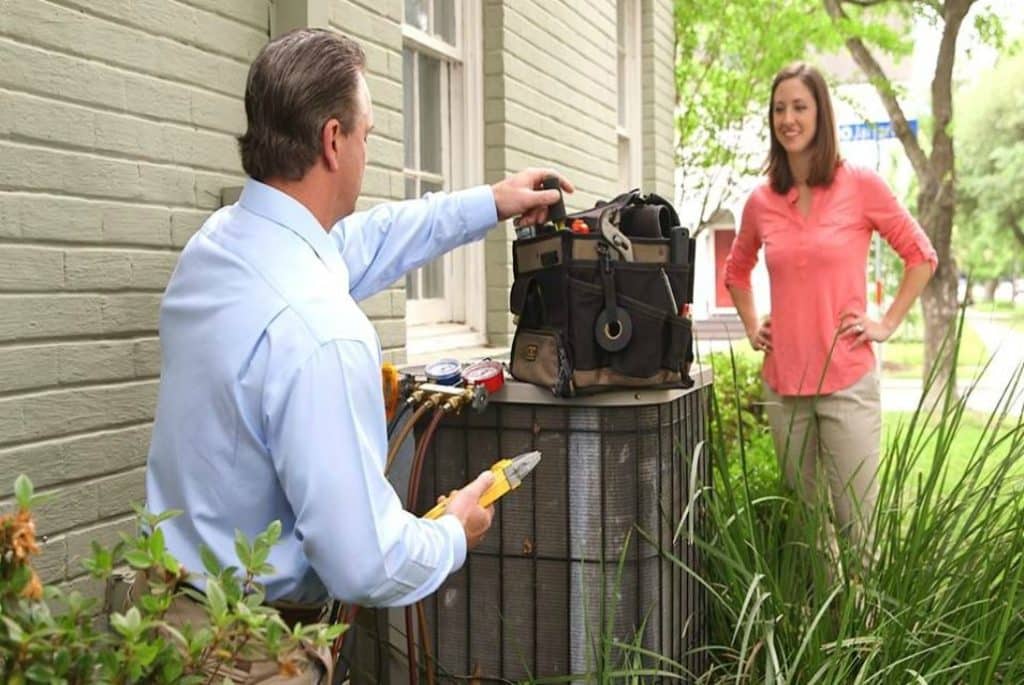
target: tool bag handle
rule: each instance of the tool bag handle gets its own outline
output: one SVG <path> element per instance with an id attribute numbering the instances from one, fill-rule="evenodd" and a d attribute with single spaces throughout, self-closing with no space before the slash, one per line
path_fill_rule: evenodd
<path id="1" fill-rule="evenodd" d="M 646 196 L 640 193 L 639 189 L 632 189 L 608 201 L 598 201 L 593 208 L 566 215 L 565 222 L 570 225 L 576 218 L 585 221 L 592 232 L 599 232 L 599 218 L 606 209 L 617 206 L 620 210 L 621 220 L 620 231 L 629 237 L 669 238 L 671 229 L 680 225 L 678 214 L 670 202 L 655 193 L 650 193 Z"/>

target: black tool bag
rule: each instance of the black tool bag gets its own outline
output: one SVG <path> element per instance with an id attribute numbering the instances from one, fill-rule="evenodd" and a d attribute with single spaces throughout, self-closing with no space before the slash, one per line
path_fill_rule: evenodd
<path id="1" fill-rule="evenodd" d="M 555 395 L 566 397 L 615 388 L 660 387 L 690 387 L 689 367 L 693 359 L 691 319 L 681 314 L 684 305 L 692 302 L 694 241 L 679 223 L 677 214 L 668 202 L 654 194 L 644 196 L 635 190 L 588 210 L 566 216 L 564 226 L 535 226 L 532 237 L 520 238 L 513 243 L 514 277 L 509 306 L 518 319 L 512 347 L 510 370 L 516 379 L 550 388 Z"/>

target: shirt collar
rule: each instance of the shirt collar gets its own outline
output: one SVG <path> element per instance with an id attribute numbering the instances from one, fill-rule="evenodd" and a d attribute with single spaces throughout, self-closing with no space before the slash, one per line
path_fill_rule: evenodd
<path id="1" fill-rule="evenodd" d="M 296 199 L 277 189 L 249 177 L 245 183 L 238 202 L 245 209 L 293 232 L 305 241 L 314 251 L 323 263 L 329 266 L 334 265 L 337 251 L 328 233 L 308 209 Z"/>

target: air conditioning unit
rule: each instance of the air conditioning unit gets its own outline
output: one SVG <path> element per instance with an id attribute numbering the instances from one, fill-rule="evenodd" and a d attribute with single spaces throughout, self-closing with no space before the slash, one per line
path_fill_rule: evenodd
<path id="1" fill-rule="evenodd" d="M 416 650 L 416 669 L 433 671 L 438 681 L 491 682 L 574 675 L 582 682 L 593 680 L 600 669 L 618 668 L 626 656 L 622 648 L 604 649 L 611 639 L 672 659 L 692 673 L 704 672 L 706 658 L 699 649 L 707 644 L 707 604 L 704 589 L 671 556 L 700 573 L 701 559 L 688 538 L 689 523 L 679 526 L 689 505 L 694 526 L 702 525 L 697 489 L 710 485 L 710 459 L 706 452 L 695 460 L 695 447 L 705 439 L 711 379 L 709 374 L 696 375 L 693 389 L 619 391 L 565 400 L 532 385 L 510 382 L 492 397 L 486 411 L 446 418 L 438 429 L 424 465 L 417 512 L 429 510 L 436 496 L 467 483 L 498 459 L 540 449 L 544 459 L 520 488 L 499 501 L 493 525 L 484 542 L 468 554 L 466 565 L 425 602 L 427 650 Z M 399 609 L 368 615 L 354 631 L 357 644 L 351 682 L 407 682 L 406 628 Z M 631 658 L 650 667 L 667 668 L 637 651 Z"/>

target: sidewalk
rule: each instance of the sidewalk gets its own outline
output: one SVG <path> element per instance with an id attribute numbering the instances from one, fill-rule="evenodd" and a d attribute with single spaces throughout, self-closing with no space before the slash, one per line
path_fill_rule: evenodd
<path id="1" fill-rule="evenodd" d="M 962 397 L 970 390 L 967 405 L 969 409 L 990 413 L 1000 406 L 1002 395 L 1024 361 L 1024 331 L 1010 327 L 998 314 L 985 314 L 970 310 L 967 313 L 967 322 L 972 326 L 984 343 L 992 360 L 982 379 L 957 378 L 958 391 Z M 883 411 L 913 411 L 921 398 L 922 379 L 888 378 L 883 376 L 881 386 Z M 1010 404 L 1010 414 L 1018 414 L 1024 409 L 1024 389 L 1018 387 Z"/>

